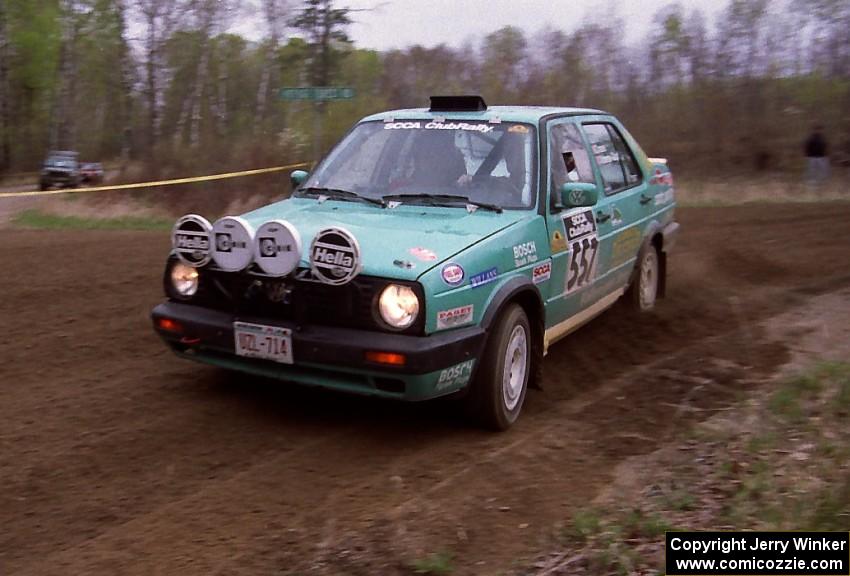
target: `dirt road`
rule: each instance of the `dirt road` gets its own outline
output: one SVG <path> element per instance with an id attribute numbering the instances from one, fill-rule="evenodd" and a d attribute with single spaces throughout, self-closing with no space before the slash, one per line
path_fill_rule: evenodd
<path id="1" fill-rule="evenodd" d="M 758 385 L 788 359 L 788 342 L 769 338 L 760 323 L 819 294 L 844 291 L 850 284 L 850 206 L 845 204 L 680 210 L 683 238 L 670 263 L 669 297 L 652 317 L 637 318 L 617 308 L 553 347 L 545 363 L 544 391 L 532 391 L 519 424 L 507 434 L 491 434 L 464 424 L 447 402 L 405 405 L 320 392 L 201 367 L 173 357 L 151 332 L 147 312 L 161 299 L 160 274 L 169 239 L 164 233 L 0 231 L 0 254 L 6 273 L 0 281 L 0 526 L 0 574 L 408 574 L 410 562 L 436 552 L 451 552 L 455 574 L 505 573 L 540 550 L 572 513 L 605 488 L 617 463 L 687 433 L 696 419 L 739 398 L 741 390 Z"/>

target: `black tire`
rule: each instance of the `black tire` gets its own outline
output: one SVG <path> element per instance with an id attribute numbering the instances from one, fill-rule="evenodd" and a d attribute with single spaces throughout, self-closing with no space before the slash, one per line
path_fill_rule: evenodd
<path id="1" fill-rule="evenodd" d="M 50 188 L 50 184 L 47 182 L 42 180 L 39 184 L 39 189 L 42 191 L 48 190 Z"/>
<path id="2" fill-rule="evenodd" d="M 526 313 L 519 304 L 510 304 L 502 313 L 488 340 L 474 383 L 466 400 L 471 413 L 482 425 L 495 430 L 506 430 L 516 421 L 524 403 L 533 366 L 532 332 Z M 516 369 L 523 364 L 522 373 L 504 374 L 509 347 L 515 351 L 511 354 L 517 359 Z"/>
<path id="3" fill-rule="evenodd" d="M 641 313 L 646 313 L 653 310 L 660 292 L 662 280 L 661 278 L 662 270 L 660 254 L 654 244 L 646 244 L 639 253 L 635 268 L 634 277 L 626 295 L 631 308 L 635 311 Z"/>

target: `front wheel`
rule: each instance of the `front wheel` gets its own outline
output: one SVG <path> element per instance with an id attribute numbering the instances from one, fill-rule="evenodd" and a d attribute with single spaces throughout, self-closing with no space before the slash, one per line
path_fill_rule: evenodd
<path id="1" fill-rule="evenodd" d="M 527 316 L 522 308 L 516 304 L 511 304 L 502 314 L 497 326 L 490 337 L 472 390 L 468 399 L 475 414 L 484 426 L 498 430 L 505 430 L 513 424 L 518 417 L 525 399 L 532 365 L 531 330 Z"/>

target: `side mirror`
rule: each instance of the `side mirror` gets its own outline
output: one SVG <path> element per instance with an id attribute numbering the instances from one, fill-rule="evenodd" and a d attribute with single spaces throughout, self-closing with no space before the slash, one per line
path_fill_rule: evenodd
<path id="1" fill-rule="evenodd" d="M 566 208 L 590 207 L 596 204 L 598 197 L 597 185 L 590 183 L 573 182 L 563 183 L 560 192 L 560 201 L 561 207 Z"/>
<path id="2" fill-rule="evenodd" d="M 295 170 L 290 174 L 290 178 L 293 188 L 296 188 L 305 182 L 309 175 L 308 171 L 300 170 Z"/>

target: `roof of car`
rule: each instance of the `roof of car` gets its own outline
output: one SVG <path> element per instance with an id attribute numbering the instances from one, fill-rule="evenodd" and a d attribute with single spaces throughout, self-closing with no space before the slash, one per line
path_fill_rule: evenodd
<path id="1" fill-rule="evenodd" d="M 516 122 L 537 123 L 542 117 L 555 114 L 566 115 L 600 115 L 609 113 L 596 109 L 565 107 L 531 106 L 490 106 L 484 111 L 432 111 L 427 108 L 401 109 L 377 113 L 366 117 L 362 121 L 397 119 L 449 118 L 469 120 L 485 120 L 498 119 L 509 122 Z"/>

